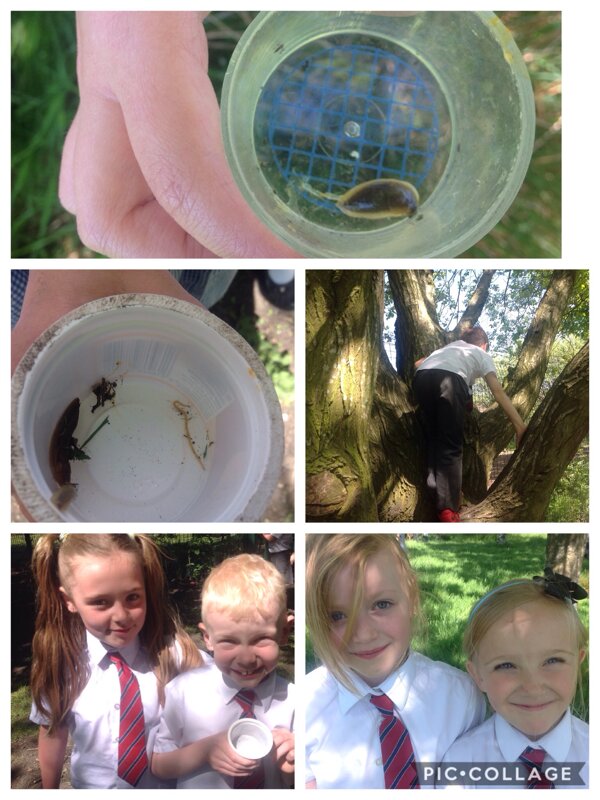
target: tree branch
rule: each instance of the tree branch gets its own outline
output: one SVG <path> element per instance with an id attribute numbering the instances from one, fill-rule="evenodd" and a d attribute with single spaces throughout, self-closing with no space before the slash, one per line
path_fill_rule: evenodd
<path id="1" fill-rule="evenodd" d="M 589 427 L 589 344 L 585 344 L 564 369 L 536 411 L 530 423 L 522 445 L 514 454 L 491 488 L 486 498 L 480 503 L 461 513 L 461 518 L 466 521 L 536 522 L 543 521 L 553 491 L 566 467 L 572 460 Z"/>
<path id="2" fill-rule="evenodd" d="M 547 368 L 552 347 L 576 281 L 576 270 L 557 270 L 552 272 L 548 287 L 539 304 L 523 342 L 517 363 L 509 373 L 504 388 L 522 418 L 526 419 L 531 412 L 537 400 Z M 479 415 L 480 441 L 480 455 L 489 466 L 496 454 L 506 446 L 513 436 L 513 428 L 500 408 L 497 403 Z"/>
<path id="3" fill-rule="evenodd" d="M 459 339 L 466 329 L 474 326 L 478 321 L 484 307 L 488 299 L 490 286 L 496 270 L 484 270 L 480 277 L 476 287 L 471 296 L 466 308 L 457 324 L 451 333 L 451 339 Z"/>
<path id="4" fill-rule="evenodd" d="M 435 302 L 435 290 L 432 270 L 388 270 L 387 274 L 391 293 L 393 298 L 397 316 L 396 327 L 397 371 L 405 380 L 410 380 L 414 372 L 414 363 L 418 358 L 429 354 L 449 341 L 445 332 L 439 323 Z"/>

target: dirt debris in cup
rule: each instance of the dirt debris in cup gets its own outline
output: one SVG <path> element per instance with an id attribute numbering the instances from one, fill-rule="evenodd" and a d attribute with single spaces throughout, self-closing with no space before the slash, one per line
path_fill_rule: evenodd
<path id="1" fill-rule="evenodd" d="M 109 381 L 104 377 L 102 377 L 100 382 L 92 387 L 92 391 L 96 397 L 96 404 L 91 409 L 92 414 L 98 407 L 103 407 L 107 401 L 111 401 L 115 398 L 117 383 L 117 381 Z"/>

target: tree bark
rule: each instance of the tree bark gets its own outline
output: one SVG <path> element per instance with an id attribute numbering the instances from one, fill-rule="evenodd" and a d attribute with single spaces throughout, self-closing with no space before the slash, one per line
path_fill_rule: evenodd
<path id="1" fill-rule="evenodd" d="M 306 410 L 306 502 L 308 519 L 348 521 L 377 520 L 377 507 L 371 473 L 368 431 L 382 340 L 383 298 L 383 272 L 369 270 L 307 271 L 306 324 L 307 333 L 306 362 L 307 405 Z"/>
<path id="2" fill-rule="evenodd" d="M 554 571 L 564 575 L 574 581 L 578 582 L 580 577 L 586 550 L 588 536 L 584 534 L 548 534 L 546 548 L 546 567 L 550 567 Z"/>
<path id="3" fill-rule="evenodd" d="M 370 425 L 370 449 L 374 489 L 376 493 L 379 521 L 398 522 L 426 519 L 435 516 L 435 508 L 423 485 L 426 468 L 424 461 L 425 447 L 423 431 L 421 427 L 412 393 L 408 385 L 399 378 L 390 365 L 386 353 L 382 350 Z"/>
<path id="4" fill-rule="evenodd" d="M 521 446 L 514 454 L 494 483 L 485 499 L 460 514 L 464 521 L 483 521 L 530 522 L 543 521 L 552 493 L 565 468 L 573 458 L 581 442 L 588 431 L 589 419 L 589 344 L 586 344 L 565 368 L 544 399 L 533 416 Z"/>

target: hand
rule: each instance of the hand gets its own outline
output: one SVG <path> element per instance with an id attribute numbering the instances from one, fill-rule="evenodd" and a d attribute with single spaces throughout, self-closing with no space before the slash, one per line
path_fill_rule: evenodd
<path id="1" fill-rule="evenodd" d="M 258 761 L 245 758 L 237 754 L 229 744 L 227 738 L 227 732 L 225 731 L 208 738 L 206 742 L 208 746 L 207 760 L 211 768 L 218 772 L 235 778 L 249 775 L 255 770 L 258 765 Z"/>
<path id="2" fill-rule="evenodd" d="M 31 270 L 19 320 L 12 332 L 11 342 L 13 371 L 26 351 L 36 338 L 54 322 L 70 311 L 89 301 L 114 294 L 137 292 L 164 294 L 188 301 L 198 305 L 202 305 L 181 287 L 175 278 L 165 270 L 88 270 Z"/>
<path id="3" fill-rule="evenodd" d="M 293 774 L 295 770 L 295 740 L 294 733 L 282 728 L 274 728 L 272 732 L 274 743 L 275 753 L 275 757 L 278 768 L 285 774 Z"/>
<path id="4" fill-rule="evenodd" d="M 202 22 L 208 12 L 77 12 L 79 108 L 65 141 L 61 166 L 59 193 L 63 206 L 77 217 L 78 234 L 91 249 L 115 257 L 296 257 L 295 253 L 277 239 L 251 212 L 234 182 L 227 163 L 221 138 L 218 102 L 208 76 L 208 47 Z"/>
<path id="5" fill-rule="evenodd" d="M 521 428 L 515 432 L 516 449 L 518 449 L 522 442 L 524 436 L 527 430 L 527 426 L 523 426 L 525 427 Z"/>

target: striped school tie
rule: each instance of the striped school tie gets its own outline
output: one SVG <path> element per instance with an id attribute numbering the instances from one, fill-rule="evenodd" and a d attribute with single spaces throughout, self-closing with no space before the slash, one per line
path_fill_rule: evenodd
<path id="1" fill-rule="evenodd" d="M 117 666 L 121 691 L 120 710 L 120 720 L 118 754 L 118 777 L 135 787 L 148 766 L 145 737 L 145 728 L 144 715 L 139 686 L 137 679 L 127 664 L 119 653 L 109 653 L 110 660 Z"/>
<path id="2" fill-rule="evenodd" d="M 555 784 L 546 777 L 543 771 L 543 763 L 547 752 L 542 748 L 534 748 L 527 746 L 519 757 L 519 761 L 525 764 L 530 770 L 535 768 L 541 778 L 533 777 L 526 782 L 526 789 L 556 789 Z"/>
<path id="3" fill-rule="evenodd" d="M 234 780 L 234 789 L 259 789 L 264 788 L 265 777 L 263 760 L 260 760 L 258 766 L 250 775 L 237 777 Z M 256 698 L 255 692 L 250 689 L 242 689 L 235 695 L 235 699 L 242 709 L 239 719 L 249 718 L 256 719 L 253 709 Z"/>
<path id="4" fill-rule="evenodd" d="M 383 714 L 379 730 L 385 782 L 385 789 L 420 789 L 413 748 L 407 728 L 401 720 L 394 715 L 394 705 L 387 695 L 370 695 L 370 702 Z"/>

